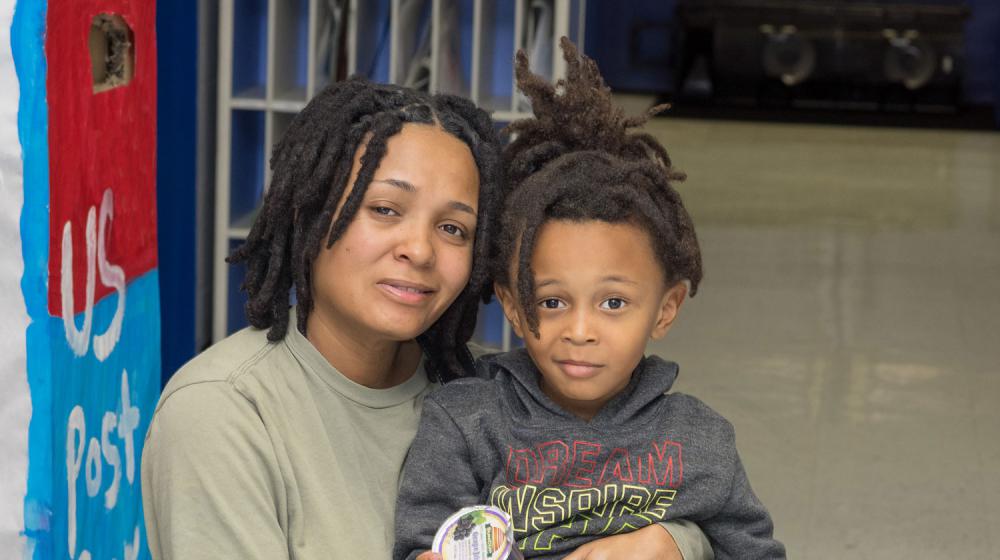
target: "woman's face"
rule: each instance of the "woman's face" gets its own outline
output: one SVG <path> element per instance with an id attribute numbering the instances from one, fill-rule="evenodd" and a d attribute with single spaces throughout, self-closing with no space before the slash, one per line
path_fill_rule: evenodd
<path id="1" fill-rule="evenodd" d="M 409 123 L 387 141 L 387 149 L 366 192 L 361 206 L 344 233 L 330 249 L 323 248 L 313 263 L 312 280 L 314 307 L 310 319 L 324 322 L 323 327 L 369 343 L 410 340 L 428 329 L 454 301 L 469 279 L 477 220 L 479 181 L 478 170 L 470 149 L 465 143 L 436 126 Z M 349 183 L 353 189 L 365 150 L 363 145 L 355 156 Z M 339 204 L 343 204 L 347 196 L 346 191 Z"/>

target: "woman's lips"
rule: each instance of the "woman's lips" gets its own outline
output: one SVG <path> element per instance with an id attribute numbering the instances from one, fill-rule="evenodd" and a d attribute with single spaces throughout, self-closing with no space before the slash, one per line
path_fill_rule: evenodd
<path id="1" fill-rule="evenodd" d="M 383 280 L 377 284 L 384 292 L 388 294 L 394 299 L 407 304 L 419 304 L 427 300 L 434 293 L 433 289 L 421 284 L 398 280 Z"/>

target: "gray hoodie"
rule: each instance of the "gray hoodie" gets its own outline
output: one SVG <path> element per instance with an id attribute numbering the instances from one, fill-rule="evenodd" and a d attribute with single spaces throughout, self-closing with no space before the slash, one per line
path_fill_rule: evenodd
<path id="1" fill-rule="evenodd" d="M 679 373 L 677 364 L 654 357 L 643 358 L 625 389 L 614 397 L 587 423 L 559 407 L 539 388 L 537 369 L 524 349 L 482 358 L 478 378 L 452 381 L 427 397 L 418 431 L 403 468 L 397 505 L 395 559 L 411 559 L 430 546 L 437 528 L 450 514 L 468 505 L 487 504 L 499 506 L 511 515 L 519 547 L 527 558 L 561 558 L 586 542 L 668 520 L 684 518 L 696 522 L 711 542 L 717 559 L 740 558 L 785 558 L 784 547 L 774 539 L 771 517 L 752 491 L 736 449 L 733 425 L 696 398 L 678 393 L 667 393 Z"/>

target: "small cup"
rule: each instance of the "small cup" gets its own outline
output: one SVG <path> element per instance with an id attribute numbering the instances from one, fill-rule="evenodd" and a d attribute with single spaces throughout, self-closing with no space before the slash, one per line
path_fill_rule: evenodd
<path id="1" fill-rule="evenodd" d="M 509 516 L 499 508 L 482 505 L 478 505 L 461 509 L 449 517 L 439 528 L 433 541 L 432 550 L 442 555 L 444 560 L 524 560 L 517 547 L 513 536 L 513 528 Z"/>

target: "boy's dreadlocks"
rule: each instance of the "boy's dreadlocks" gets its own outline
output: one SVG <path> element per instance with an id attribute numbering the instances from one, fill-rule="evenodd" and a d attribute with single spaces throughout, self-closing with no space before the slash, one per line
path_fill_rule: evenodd
<path id="1" fill-rule="evenodd" d="M 458 138 L 470 148 L 480 176 L 478 214 L 470 282 L 436 323 L 419 339 L 430 362 L 428 372 L 442 380 L 460 375 L 472 362 L 464 346 L 474 330 L 479 301 L 489 291 L 488 253 L 501 200 L 503 182 L 499 140 L 489 115 L 465 99 L 448 95 L 432 95 L 392 85 L 374 84 L 358 76 L 325 88 L 296 116 L 271 157 L 272 181 L 246 242 L 227 259 L 231 263 L 246 263 L 246 278 L 242 287 L 249 295 L 245 308 L 250 325 L 268 330 L 269 341 L 283 340 L 289 326 L 289 292 L 294 285 L 299 332 L 306 333 L 307 319 L 313 307 L 311 270 L 313 261 L 322 249 L 329 248 L 339 239 L 356 214 L 374 174 L 386 152 L 387 141 L 407 123 L 433 124 Z M 334 215 L 348 182 L 355 153 L 367 136 L 366 149 L 357 178 L 335 221 Z"/>
<path id="2" fill-rule="evenodd" d="M 504 150 L 504 160 L 512 189 L 502 219 L 501 232 L 496 246 L 495 279 L 506 287 L 516 269 L 516 295 L 533 334 L 539 337 L 531 259 L 540 229 L 548 220 L 597 220 L 612 223 L 633 223 L 648 232 L 668 284 L 689 280 L 691 296 L 695 294 L 702 276 L 701 257 L 693 223 L 671 182 L 685 180 L 685 174 L 673 168 L 665 148 L 648 133 L 629 133 L 629 129 L 639 126 L 667 107 L 660 104 L 639 117 L 628 117 L 615 105 L 594 61 L 580 53 L 565 36 L 560 42 L 567 65 L 567 77 L 553 85 L 529 71 L 527 55 L 518 51 L 515 65 L 518 86 L 531 101 L 535 117 L 513 122 L 506 130 L 515 138 Z"/>

